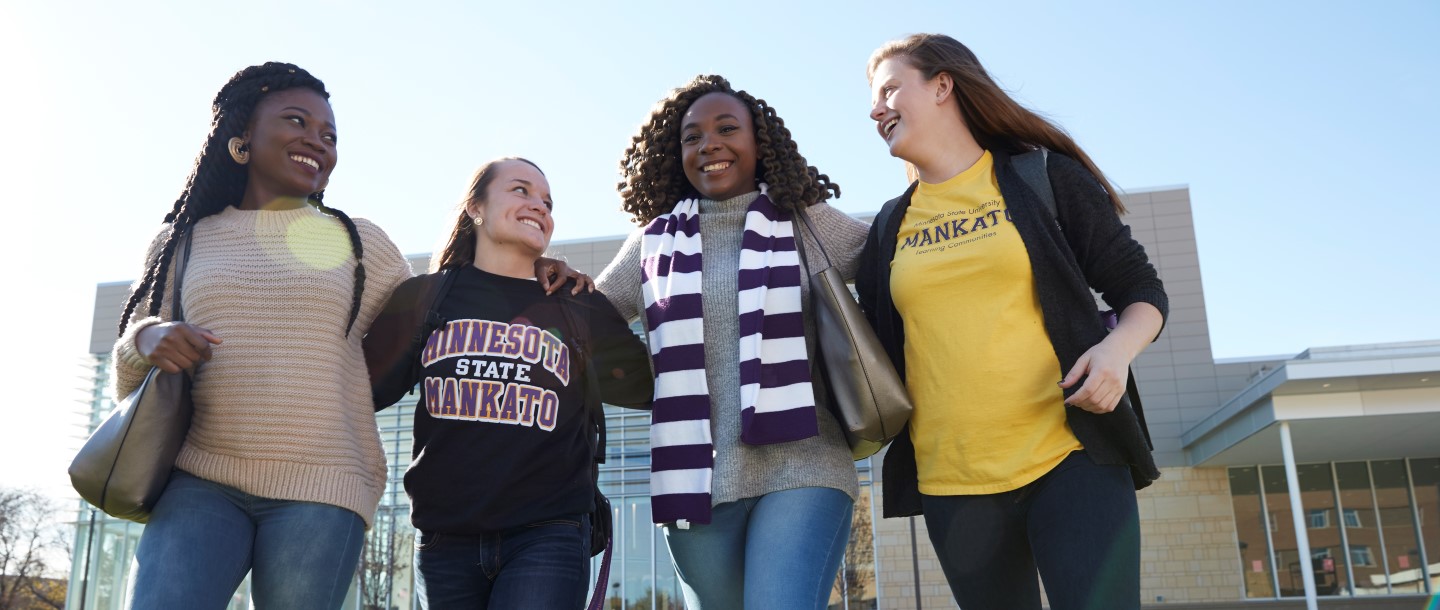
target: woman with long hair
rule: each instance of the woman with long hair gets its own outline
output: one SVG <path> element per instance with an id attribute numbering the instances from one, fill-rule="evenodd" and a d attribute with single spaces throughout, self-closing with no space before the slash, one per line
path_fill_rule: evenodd
<path id="1" fill-rule="evenodd" d="M 595 510 L 594 443 L 602 422 L 600 402 L 647 409 L 654 386 L 645 347 L 606 299 L 592 291 L 550 298 L 532 276 L 537 261 L 549 244 L 554 226 L 550 188 L 543 171 L 526 159 L 511 157 L 489 162 L 477 171 L 445 247 L 432 259 L 431 272 L 401 283 L 363 342 L 379 409 L 394 403 L 419 383 L 422 395 L 415 411 L 412 461 L 404 477 L 414 527 L 418 530 L 416 591 L 422 608 L 578 608 L 584 605 L 591 537 L 588 514 Z"/>
<path id="2" fill-rule="evenodd" d="M 820 243 L 844 275 L 852 276 L 866 226 L 823 202 L 841 189 L 807 163 L 781 119 L 769 105 L 714 75 L 699 76 L 658 103 L 621 159 L 623 205 L 639 226 L 596 282 L 625 318 L 643 318 L 657 378 L 652 422 L 651 510 L 654 520 L 662 525 L 689 608 L 824 608 L 848 539 L 857 481 L 850 450 L 828 405 L 813 356 L 817 348 L 806 280 L 822 260 Z"/>
<path id="3" fill-rule="evenodd" d="M 213 101 L 211 130 L 184 188 L 149 247 L 145 268 L 125 307 L 113 356 L 115 396 L 128 396 L 154 366 L 169 373 L 192 370 L 193 420 L 167 487 L 154 509 L 138 546 L 133 608 L 224 608 L 248 572 L 253 601 L 258 608 L 336 608 L 343 602 L 358 560 L 362 539 L 386 485 L 386 471 L 360 342 L 391 291 L 411 274 L 407 261 L 380 228 L 322 203 L 322 193 L 338 160 L 338 133 L 325 84 L 297 66 L 273 62 L 241 69 L 220 90 Z M 175 308 L 168 288 L 181 280 L 182 321 L 173 321 Z M 183 260 L 183 278 L 177 277 L 176 256 Z"/>
<path id="4" fill-rule="evenodd" d="M 1139 608 L 1139 525 L 1135 491 L 1158 477 L 1139 404 L 1128 378 L 1128 364 L 1159 334 L 1168 305 L 1163 286 L 1144 251 L 1118 217 L 1124 209 L 1114 189 L 1090 158 L 1063 130 L 1015 102 L 991 79 L 970 49 L 946 35 L 921 34 L 888 43 L 873 53 L 868 68 L 873 104 L 870 115 L 892 155 L 905 161 L 915 182 L 877 215 L 862 255 L 856 285 L 866 314 L 906 382 L 915 407 L 909 426 L 891 445 L 883 465 L 885 517 L 922 515 L 957 603 L 967 610 L 1041 608 L 1037 570 L 1052 609 Z M 1091 286 L 1119 313 L 1118 325 L 1108 332 L 1091 294 Z"/>

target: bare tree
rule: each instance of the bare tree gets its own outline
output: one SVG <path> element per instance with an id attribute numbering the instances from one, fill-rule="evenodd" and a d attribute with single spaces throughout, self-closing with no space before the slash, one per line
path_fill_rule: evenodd
<path id="1" fill-rule="evenodd" d="M 56 521 L 57 512 L 52 502 L 34 490 L 0 488 L 0 610 L 39 608 L 63 608 L 65 596 L 64 582 L 50 577 L 66 568 L 47 564 L 47 560 L 64 552 L 67 548 L 62 529 Z"/>
<path id="2" fill-rule="evenodd" d="M 402 575 L 409 566 L 408 561 L 414 545 L 413 532 L 398 523 L 394 508 L 382 508 L 365 540 L 357 570 L 357 578 L 361 607 L 365 610 L 389 610 L 395 606 L 392 596 L 394 589 L 394 580 Z"/>
<path id="3" fill-rule="evenodd" d="M 877 607 L 874 563 L 873 530 L 871 519 L 870 495 L 862 493 L 854 506 L 852 528 L 841 570 L 832 588 L 830 608 L 868 609 Z"/>

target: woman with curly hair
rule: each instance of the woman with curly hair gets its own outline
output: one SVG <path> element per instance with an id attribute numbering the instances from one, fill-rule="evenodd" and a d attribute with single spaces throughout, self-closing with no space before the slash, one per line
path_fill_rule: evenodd
<path id="1" fill-rule="evenodd" d="M 907 384 L 915 408 L 908 427 L 895 439 L 884 460 L 884 516 L 924 515 L 930 537 L 957 603 L 967 610 L 1041 608 L 1040 580 L 1052 609 L 1140 608 L 1139 522 L 1135 489 L 1150 484 L 1158 474 L 1128 365 L 1160 332 L 1169 303 L 1155 269 L 1118 215 L 1124 209 L 1114 189 L 1084 151 L 1063 130 L 1012 100 L 990 77 L 971 50 L 947 35 L 921 34 L 884 44 L 870 58 L 871 117 L 890 154 L 905 161 L 917 180 L 878 213 L 860 263 L 856 285 L 867 316 Z M 1121 314 L 1112 331 L 1098 314 L 1092 288 Z"/>
<path id="2" fill-rule="evenodd" d="M 815 331 L 806 279 L 822 265 L 821 246 L 846 277 L 851 276 L 867 226 L 824 203 L 839 187 L 806 162 L 774 108 L 716 76 L 699 76 L 660 101 L 621 159 L 623 205 L 639 226 L 596 282 L 625 318 L 643 318 L 657 381 L 651 431 L 653 520 L 662 524 L 689 608 L 824 608 L 848 539 L 857 481 L 850 451 L 827 402 L 821 376 L 815 374 Z"/>
<path id="3" fill-rule="evenodd" d="M 190 370 L 194 410 L 192 423 L 166 488 L 153 510 L 139 544 L 132 606 L 137 609 L 224 608 L 248 572 L 256 608 L 338 608 L 344 600 L 356 566 L 364 534 L 387 482 L 387 467 L 376 426 L 361 340 L 393 289 L 412 274 L 406 260 L 380 227 L 322 204 L 321 195 L 338 160 L 338 130 L 324 83 L 296 65 L 273 62 L 241 69 L 221 89 L 213 101 L 211 130 L 184 188 L 149 247 L 146 265 L 123 312 L 113 358 L 116 397 L 129 395 L 154 367 L 170 373 Z M 166 286 L 181 285 L 177 304 Z"/>

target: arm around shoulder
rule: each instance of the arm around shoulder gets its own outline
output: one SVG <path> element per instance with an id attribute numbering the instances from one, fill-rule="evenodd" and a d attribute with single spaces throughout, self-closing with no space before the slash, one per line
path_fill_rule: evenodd
<path id="1" fill-rule="evenodd" d="M 640 256 L 643 228 L 634 231 L 629 235 L 613 259 L 596 279 L 596 290 L 604 294 L 617 313 L 625 320 L 634 320 L 640 316 L 641 288 L 641 279 Z"/>
<path id="2" fill-rule="evenodd" d="M 363 350 L 371 384 L 375 410 L 381 410 L 393 404 L 410 391 L 418 381 L 416 361 L 419 357 L 419 350 L 424 344 L 423 330 L 430 307 L 426 297 L 433 291 L 433 286 L 441 277 L 438 273 L 414 277 L 403 282 L 394 290 L 364 337 Z"/>

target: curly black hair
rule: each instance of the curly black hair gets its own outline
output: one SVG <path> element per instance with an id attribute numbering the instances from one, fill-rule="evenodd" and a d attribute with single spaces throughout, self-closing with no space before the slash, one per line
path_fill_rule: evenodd
<path id="1" fill-rule="evenodd" d="M 649 119 L 632 139 L 620 162 L 622 179 L 617 186 L 626 212 L 630 213 L 636 223 L 643 226 L 655 218 L 670 212 L 678 201 L 698 194 L 685 175 L 681 160 L 680 131 L 684 114 L 697 99 L 709 93 L 721 92 L 740 100 L 751 111 L 758 151 L 756 177 L 768 185 L 768 195 L 777 206 L 791 211 L 840 196 L 840 187 L 805 161 L 783 121 L 765 101 L 733 87 L 725 78 L 717 75 L 700 75 L 656 104 Z"/>
<path id="2" fill-rule="evenodd" d="M 210 132 L 180 195 L 163 220 L 172 226 L 157 258 L 149 262 L 145 273 L 130 296 L 119 323 L 119 334 L 123 334 L 140 303 L 148 297 L 150 317 L 159 314 L 168 272 L 180 236 L 191 229 L 200 219 L 221 212 L 228 206 L 238 205 L 243 196 L 247 179 L 246 167 L 236 162 L 228 152 L 229 139 L 243 134 L 260 99 L 267 94 L 294 88 L 309 88 L 328 100 L 329 94 L 320 80 L 293 64 L 269 62 L 262 65 L 248 67 L 236 73 L 218 92 L 212 104 L 212 120 Z M 362 241 L 354 222 L 343 211 L 323 205 L 323 192 L 310 195 L 310 202 L 323 212 L 338 219 L 347 231 L 356 260 L 352 305 L 346 330 L 347 336 L 358 315 L 365 282 Z"/>

